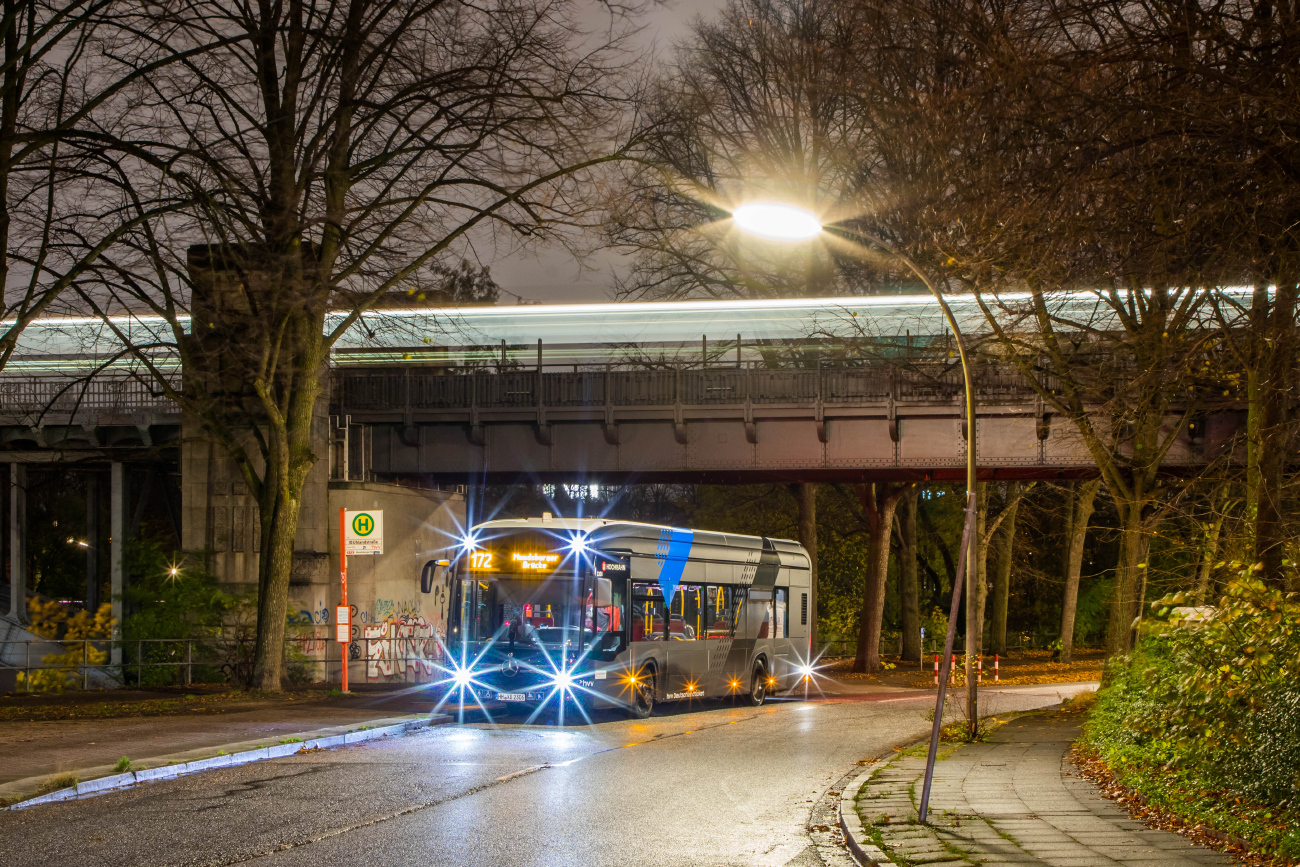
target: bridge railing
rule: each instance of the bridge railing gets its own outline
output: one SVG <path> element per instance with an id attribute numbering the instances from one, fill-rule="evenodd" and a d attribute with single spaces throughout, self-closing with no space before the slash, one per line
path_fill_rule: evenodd
<path id="1" fill-rule="evenodd" d="M 963 391 L 961 371 L 951 364 L 922 366 L 823 367 L 777 369 L 753 366 L 713 366 L 636 369 L 517 369 L 493 370 L 415 369 L 382 371 L 341 369 L 335 371 L 336 401 L 351 410 L 434 410 L 472 407 L 487 408 L 617 406 L 621 407 L 760 403 L 865 402 L 881 401 L 892 395 L 896 399 L 956 400 Z M 1035 392 L 1013 365 L 984 365 L 978 367 L 978 390 L 983 397 L 1028 398 Z"/>
<path id="2" fill-rule="evenodd" d="M 132 376 L 117 374 L 103 374 L 88 379 L 49 375 L 29 376 L 11 374 L 0 377 L 0 415 L 11 418 L 29 416 L 34 419 L 47 415 L 70 416 L 75 421 L 83 419 L 88 420 L 102 416 L 125 415 L 149 410 L 165 413 L 176 412 L 175 406 L 154 383 Z"/>

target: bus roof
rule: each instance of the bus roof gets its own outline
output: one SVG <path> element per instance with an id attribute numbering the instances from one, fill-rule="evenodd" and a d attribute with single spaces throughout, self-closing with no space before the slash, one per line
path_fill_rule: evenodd
<path id="1" fill-rule="evenodd" d="M 653 554 L 666 536 L 677 538 L 690 533 L 692 552 L 697 547 L 709 549 L 709 559 L 732 556 L 738 564 L 754 561 L 764 548 L 764 537 L 682 528 L 638 522 L 600 518 L 568 518 L 560 516 L 544 517 L 500 519 L 474 525 L 469 532 L 477 538 L 496 538 L 514 531 L 537 531 L 555 534 L 562 539 L 565 535 L 584 535 L 597 547 L 613 550 L 625 548 L 636 553 Z M 768 538 L 767 542 L 781 555 L 783 564 L 791 568 L 810 569 L 810 558 L 802 545 L 793 540 Z"/>

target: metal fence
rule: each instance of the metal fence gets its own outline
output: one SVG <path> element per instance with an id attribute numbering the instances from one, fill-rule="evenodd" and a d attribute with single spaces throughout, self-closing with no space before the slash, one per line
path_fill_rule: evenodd
<path id="1" fill-rule="evenodd" d="M 0 657 L 4 658 L 19 690 L 28 692 L 50 689 L 89 689 L 96 685 L 190 685 L 196 682 L 249 682 L 252 676 L 253 638 L 205 638 L 124 640 L 86 639 L 67 640 L 41 639 L 0 641 Z M 355 639 L 349 646 L 349 664 L 365 666 L 361 677 L 353 680 L 363 683 L 424 682 L 440 678 L 440 656 L 423 637 L 399 636 Z M 294 636 L 285 638 L 285 664 L 288 674 L 314 682 L 334 682 L 340 679 L 340 646 L 329 637 Z"/>

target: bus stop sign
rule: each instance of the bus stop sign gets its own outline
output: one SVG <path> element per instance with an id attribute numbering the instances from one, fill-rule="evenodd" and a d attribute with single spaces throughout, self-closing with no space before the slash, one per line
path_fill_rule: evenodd
<path id="1" fill-rule="evenodd" d="M 344 511 L 345 553 L 349 556 L 383 554 L 383 510 L 369 510 L 367 511 Z"/>

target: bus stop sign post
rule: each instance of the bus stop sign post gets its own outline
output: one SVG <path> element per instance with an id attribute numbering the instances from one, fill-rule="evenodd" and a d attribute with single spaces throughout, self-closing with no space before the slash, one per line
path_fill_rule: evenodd
<path id="1" fill-rule="evenodd" d="M 351 511 L 340 508 L 340 603 L 336 610 L 336 641 L 341 645 L 341 692 L 349 693 L 348 671 L 351 630 L 351 617 L 347 594 L 347 556 L 352 555 L 374 555 L 383 553 L 383 510 Z"/>
<path id="2" fill-rule="evenodd" d="M 964 577 L 969 563 L 969 554 L 976 516 L 976 495 L 972 490 L 968 495 L 961 546 L 954 584 L 950 614 L 941 667 L 938 677 L 938 690 L 923 786 L 918 813 L 918 822 L 925 824 L 928 812 L 928 805 L 942 724 L 943 711 L 946 699 L 946 689 L 952 663 L 952 655 Z"/>

